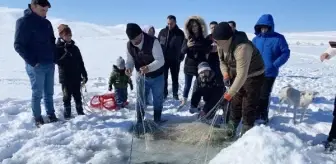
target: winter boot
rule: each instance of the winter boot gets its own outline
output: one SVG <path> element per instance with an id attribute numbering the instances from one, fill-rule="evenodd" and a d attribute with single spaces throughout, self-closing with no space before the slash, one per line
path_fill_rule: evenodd
<path id="1" fill-rule="evenodd" d="M 84 110 L 82 106 L 83 105 L 76 105 L 76 110 L 78 115 L 85 115 L 84 111 L 82 110 Z"/>
<path id="2" fill-rule="evenodd" d="M 160 124 L 165 122 L 168 120 L 165 120 L 161 119 L 162 111 L 163 110 L 154 110 L 154 122 L 158 124 Z"/>
<path id="3" fill-rule="evenodd" d="M 264 111 L 266 112 L 262 112 L 261 115 L 261 120 L 265 121 L 264 122 L 264 124 L 267 124 L 269 121 L 268 115 L 268 111 Z"/>
<path id="4" fill-rule="evenodd" d="M 55 114 L 51 114 L 53 115 L 48 115 L 48 117 L 50 121 L 50 123 L 55 122 L 59 121 L 58 120 L 58 119 Z"/>
<path id="5" fill-rule="evenodd" d="M 189 109 L 189 112 L 192 114 L 199 112 L 200 112 L 200 109 L 192 105 L 191 105 Z"/>
<path id="6" fill-rule="evenodd" d="M 179 100 L 179 98 L 177 94 L 174 94 L 173 97 L 175 100 Z"/>
<path id="7" fill-rule="evenodd" d="M 239 124 L 240 123 L 236 123 L 231 120 L 224 126 L 224 138 L 227 140 L 231 140 L 235 137 L 236 133 L 236 130 Z"/>
<path id="8" fill-rule="evenodd" d="M 181 102 L 181 103 L 178 108 L 180 109 L 184 107 L 187 103 L 187 98 L 183 98 Z"/>
<path id="9" fill-rule="evenodd" d="M 44 121 L 41 115 L 40 117 L 34 118 L 35 122 L 35 124 L 38 128 L 39 127 L 44 124 Z"/>
<path id="10" fill-rule="evenodd" d="M 143 109 L 141 113 L 141 110 L 140 110 L 138 111 L 137 112 L 137 122 L 138 124 L 143 122 L 144 118 L 145 112 Z"/>
<path id="11" fill-rule="evenodd" d="M 208 114 L 206 113 L 202 110 L 201 110 L 198 115 L 198 118 L 202 118 Z"/>
<path id="12" fill-rule="evenodd" d="M 254 127 L 250 125 L 244 125 L 242 126 L 241 135 L 240 136 L 244 135 L 246 132 L 252 128 Z"/>
<path id="13" fill-rule="evenodd" d="M 71 118 L 71 107 L 64 107 L 64 119 L 66 119 L 66 120 Z"/>
<path id="14" fill-rule="evenodd" d="M 336 139 L 334 139 L 330 141 L 328 140 L 324 143 L 325 149 L 325 151 L 330 152 L 336 151 Z"/>
<path id="15" fill-rule="evenodd" d="M 127 101 L 123 103 L 121 107 L 124 108 L 128 106 L 129 102 Z M 147 105 L 148 105 L 148 104 L 147 103 Z"/>

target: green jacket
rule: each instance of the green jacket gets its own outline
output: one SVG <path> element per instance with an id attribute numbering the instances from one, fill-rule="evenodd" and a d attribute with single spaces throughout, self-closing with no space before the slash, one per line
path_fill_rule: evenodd
<path id="1" fill-rule="evenodd" d="M 120 70 L 114 65 L 113 67 L 114 69 L 110 76 L 109 81 L 109 91 L 113 90 L 112 89 L 112 84 L 114 88 L 127 88 L 128 84 L 130 85 L 132 91 L 133 89 L 133 84 L 131 78 L 125 74 L 124 70 Z"/>

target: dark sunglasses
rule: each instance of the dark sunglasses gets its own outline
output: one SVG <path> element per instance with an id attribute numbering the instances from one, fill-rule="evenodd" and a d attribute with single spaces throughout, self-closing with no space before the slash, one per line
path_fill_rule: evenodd
<path id="1" fill-rule="evenodd" d="M 38 5 L 42 7 L 47 7 L 51 8 L 51 6 L 49 2 L 48 1 L 46 2 L 39 3 L 35 4 Z"/>

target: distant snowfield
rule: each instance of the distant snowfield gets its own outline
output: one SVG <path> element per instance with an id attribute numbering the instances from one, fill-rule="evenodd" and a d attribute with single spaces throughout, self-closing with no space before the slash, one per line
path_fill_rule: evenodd
<path id="1" fill-rule="evenodd" d="M 321 142 L 326 139 L 331 125 L 334 96 L 336 92 L 336 59 L 323 63 L 319 62 L 319 56 L 328 46 L 328 41 L 336 39 L 336 31 L 330 32 L 290 33 L 284 34 L 290 46 L 291 52 L 291 57 L 286 65 L 281 70 L 280 76 L 277 78 L 272 95 L 269 126 L 256 126 L 248 132 L 232 145 L 211 156 L 210 164 L 304 164 L 308 163 L 317 164 L 331 164 L 336 163 L 336 154 L 324 154 Z M 134 111 L 135 91 L 130 92 L 131 109 L 123 109 L 117 112 L 110 112 L 103 115 L 97 114 L 89 114 L 85 116 L 79 116 L 64 124 L 57 123 L 44 125 L 41 129 L 36 129 L 31 118 L 30 102 L 31 90 L 22 59 L 13 49 L 15 22 L 22 14 L 22 10 L 0 7 L 0 91 L 0 162 L 5 164 L 66 163 L 126 163 L 129 156 L 131 141 L 131 135 L 127 132 L 134 119 Z M 104 94 L 107 90 L 107 81 L 113 64 L 118 56 L 126 57 L 125 53 L 127 38 L 125 34 L 125 25 L 121 25 L 110 27 L 81 22 L 72 22 L 56 18 L 50 18 L 57 36 L 57 26 L 61 23 L 67 23 L 72 28 L 74 39 L 81 50 L 89 76 L 89 81 L 87 87 L 88 91 L 85 95 L 86 100 L 96 93 Z M 319 92 L 317 99 L 310 106 L 306 117 L 302 123 L 294 125 L 292 119 L 293 115 L 291 111 L 285 114 L 277 113 L 278 105 L 278 90 L 289 83 L 300 90 L 310 90 Z M 147 161 L 186 163 L 193 158 L 187 151 L 193 151 L 186 147 L 180 148 L 181 152 L 171 149 L 173 144 L 166 144 L 166 149 L 155 149 L 155 143 L 141 153 L 135 151 L 132 163 Z M 176 112 L 176 107 L 178 103 L 169 98 L 164 105 L 165 110 L 163 116 L 171 120 L 191 120 L 196 118 L 187 111 Z M 55 71 L 55 107 L 58 116 L 62 119 L 62 95 L 58 81 L 58 72 Z M 150 155 L 154 150 L 166 152 L 165 159 L 156 154 Z M 184 82 L 182 70 L 180 76 L 180 93 L 182 93 Z M 140 141 L 135 140 L 135 147 L 141 151 Z M 147 152 L 146 159 L 140 157 Z M 248 34 L 251 39 L 254 34 Z M 147 110 L 150 115 L 151 110 Z"/>

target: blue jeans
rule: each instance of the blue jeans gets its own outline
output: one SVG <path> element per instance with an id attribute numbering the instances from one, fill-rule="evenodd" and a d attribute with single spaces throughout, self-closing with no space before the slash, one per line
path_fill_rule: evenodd
<path id="1" fill-rule="evenodd" d="M 146 100 L 149 94 L 150 90 L 153 96 L 153 106 L 154 110 L 161 111 L 162 111 L 163 107 L 164 97 L 164 76 L 162 75 L 159 76 L 154 78 L 147 78 L 141 75 L 137 75 L 137 113 L 142 112 L 142 113 L 144 117 L 144 110 L 146 107 Z"/>
<path id="2" fill-rule="evenodd" d="M 151 103 L 153 100 L 152 95 L 149 89 L 149 93 L 148 93 L 146 102 L 148 106 L 149 105 L 153 103 Z"/>
<path id="3" fill-rule="evenodd" d="M 192 82 L 194 75 L 185 74 L 185 84 L 184 88 L 183 95 L 184 98 L 188 98 L 189 93 L 191 88 Z"/>
<path id="4" fill-rule="evenodd" d="M 115 88 L 116 98 L 117 105 L 120 107 L 126 102 L 128 97 L 127 88 Z"/>
<path id="5" fill-rule="evenodd" d="M 48 115 L 54 115 L 55 112 L 54 107 L 53 101 L 54 87 L 54 79 L 55 65 L 53 64 L 42 64 L 36 67 L 33 67 L 28 64 L 26 64 L 26 71 L 30 80 L 32 92 L 32 98 L 31 100 L 33 115 L 36 119 L 41 117 L 41 100 L 43 95 L 47 116 Z"/>

